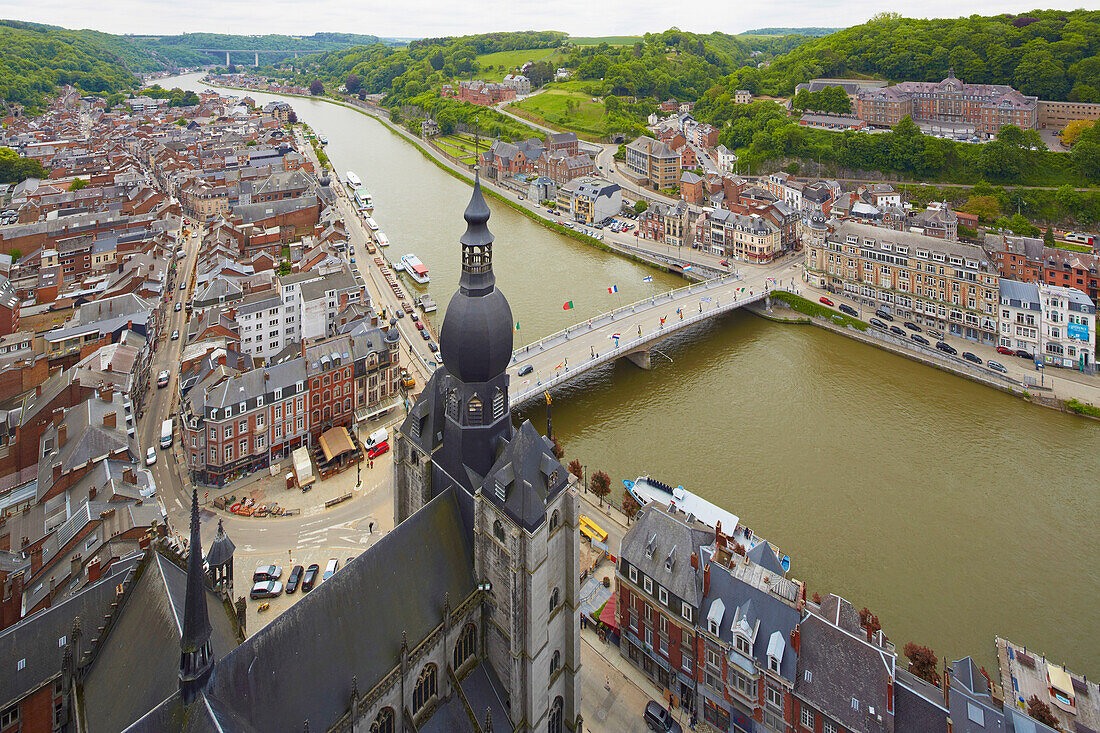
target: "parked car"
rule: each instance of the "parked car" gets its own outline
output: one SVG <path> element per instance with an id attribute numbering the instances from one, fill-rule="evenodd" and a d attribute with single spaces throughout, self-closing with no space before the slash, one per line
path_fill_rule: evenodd
<path id="1" fill-rule="evenodd" d="M 252 599 L 271 598 L 279 596 L 283 590 L 283 584 L 278 581 L 262 581 L 254 584 L 249 595 Z"/>
<path id="2" fill-rule="evenodd" d="M 931 343 L 925 338 L 917 334 L 911 334 L 910 339 L 915 342 L 927 346 Z"/>
<path id="3" fill-rule="evenodd" d="M 840 311 L 848 315 L 855 317 L 859 317 L 859 312 L 854 308 L 846 304 L 841 303 L 838 307 Z"/>
<path id="4" fill-rule="evenodd" d="M 517 372 L 518 376 L 524 376 L 531 373 L 533 370 L 533 365 L 528 364 L 521 367 Z"/>
<path id="5" fill-rule="evenodd" d="M 430 334 L 425 330 L 420 330 L 420 334 L 422 338 L 426 341 L 430 339 Z"/>
<path id="6" fill-rule="evenodd" d="M 946 336 L 942 332 L 928 327 L 927 332 L 929 336 L 938 340 L 942 340 Z"/>
<path id="7" fill-rule="evenodd" d="M 875 311 L 875 315 L 885 320 L 890 321 L 894 320 L 893 316 L 886 311 L 882 309 L 878 309 Z"/>
<path id="8" fill-rule="evenodd" d="M 388 441 L 383 441 L 373 446 L 368 450 L 367 457 L 372 460 L 377 457 L 387 452 L 389 449 Z"/>
<path id="9" fill-rule="evenodd" d="M 983 364 L 983 360 L 979 357 L 971 352 L 962 352 L 962 357 L 968 361 L 979 365 Z"/>
<path id="10" fill-rule="evenodd" d="M 154 447 L 150 447 L 146 453 L 145 462 L 146 466 L 151 466 L 155 464 L 157 460 L 156 452 Z"/>
<path id="11" fill-rule="evenodd" d="M 951 355 L 958 355 L 957 349 L 943 341 L 937 341 L 936 348 L 942 351 Z"/>
<path id="12" fill-rule="evenodd" d="M 892 334 L 900 336 L 903 338 L 907 336 L 906 330 L 894 325 L 889 326 L 889 330 Z"/>
<path id="13" fill-rule="evenodd" d="M 182 303 L 178 301 L 175 305 L 174 310 L 177 312 L 181 311 L 182 307 Z"/>
<path id="14" fill-rule="evenodd" d="M 429 350 L 433 353 L 437 353 L 438 349 L 437 345 L 433 342 L 429 341 L 427 345 Z"/>
<path id="15" fill-rule="evenodd" d="M 179 331 L 180 330 L 176 329 L 172 331 L 171 340 L 178 340 L 179 338 Z"/>
<path id="16" fill-rule="evenodd" d="M 918 325 L 909 321 L 907 321 L 903 324 L 905 328 L 918 333 L 922 330 Z"/>
<path id="17" fill-rule="evenodd" d="M 170 380 L 170 374 L 168 370 L 162 370 L 158 375 L 157 380 L 157 384 L 158 388 L 162 388 L 168 385 Z"/>
<path id="18" fill-rule="evenodd" d="M 182 282 L 181 282 L 179 290 L 182 292 L 183 291 L 186 289 L 186 281 Z"/>
<path id="19" fill-rule="evenodd" d="M 280 580 L 282 573 L 282 568 L 277 565 L 264 565 L 257 567 L 253 575 L 253 583 L 268 580 Z"/>
<path id="20" fill-rule="evenodd" d="M 411 315 L 410 313 L 410 317 L 413 322 L 420 322 L 420 318 L 419 317 L 416 313 L 412 313 Z"/>
<path id="21" fill-rule="evenodd" d="M 1012 349 L 1002 346 L 997 346 L 996 349 L 997 353 L 1004 355 L 1013 356 L 1016 354 Z"/>
<path id="22" fill-rule="evenodd" d="M 306 570 L 303 576 L 301 587 L 303 592 L 308 592 L 312 590 L 317 579 L 320 569 L 318 564 L 311 564 Z"/>
<path id="23" fill-rule="evenodd" d="M 419 331 L 423 331 L 425 330 L 425 326 L 423 322 L 417 321 L 415 323 L 416 327 Z"/>
<path id="24" fill-rule="evenodd" d="M 396 313 L 397 318 L 402 318 L 404 317 L 404 313 L 402 310 L 398 309 Z"/>
<path id="25" fill-rule="evenodd" d="M 1019 349 L 1014 352 L 1017 357 L 1031 360 L 1034 359 L 1033 355 L 1023 349 Z"/>
<path id="26" fill-rule="evenodd" d="M 872 318 L 868 321 L 872 326 L 883 329 L 883 330 L 887 330 L 887 325 L 882 321 L 876 318 Z"/>
<path id="27" fill-rule="evenodd" d="M 1007 373 L 1007 370 L 1005 366 L 998 362 L 990 359 L 987 363 L 988 368 L 1001 373 Z"/>
<path id="28" fill-rule="evenodd" d="M 339 562 L 337 558 L 333 558 L 328 561 L 322 580 L 325 581 L 331 578 L 337 570 L 339 566 Z"/>
<path id="29" fill-rule="evenodd" d="M 647 704 L 643 716 L 645 722 L 648 729 L 660 733 L 682 733 L 682 726 L 673 718 L 671 713 L 664 707 L 655 701 L 650 700 Z"/>
<path id="30" fill-rule="evenodd" d="M 299 565 L 295 565 L 291 571 L 288 577 L 285 588 L 285 593 L 292 594 L 296 592 L 302 576 L 304 572 L 303 566 Z"/>
<path id="31" fill-rule="evenodd" d="M 826 297 L 819 298 L 819 302 L 830 307 L 834 306 L 834 302 Z"/>

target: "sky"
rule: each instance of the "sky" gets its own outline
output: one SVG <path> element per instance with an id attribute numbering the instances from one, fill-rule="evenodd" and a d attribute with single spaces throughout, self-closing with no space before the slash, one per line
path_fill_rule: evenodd
<path id="1" fill-rule="evenodd" d="M 655 0 L 554 0 L 479 0 L 462 5 L 454 0 L 404 0 L 400 2 L 373 0 L 233 0 L 102 0 L 93 3 L 86 0 L 0 0 L 0 18 L 40 22 L 71 28 L 88 28 L 113 33 L 170 34 L 185 32 L 213 32 L 239 34 L 277 33 L 294 35 L 325 31 L 353 32 L 387 37 L 412 38 L 513 30 L 561 30 L 576 36 L 629 35 L 662 31 L 674 26 L 686 31 L 736 33 L 759 27 L 848 26 L 860 23 L 877 13 L 886 11 L 921 17 L 952 17 L 1024 12 L 1039 7 L 1081 8 L 1081 0 L 1061 4 L 1039 3 L 1034 0 L 925 0 L 919 4 L 906 0 L 874 0 L 856 3 L 851 0 L 784 0 L 780 2 L 743 3 L 726 0 L 696 0 L 688 5 Z M 1093 5 L 1097 0 L 1087 0 L 1084 5 Z M 468 9 L 455 13 L 456 6 Z"/>

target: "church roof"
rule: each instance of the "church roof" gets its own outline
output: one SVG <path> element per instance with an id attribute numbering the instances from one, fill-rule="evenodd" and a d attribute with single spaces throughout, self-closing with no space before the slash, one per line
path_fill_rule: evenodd
<path id="1" fill-rule="evenodd" d="M 518 429 L 504 447 L 485 479 L 482 490 L 483 496 L 502 508 L 518 525 L 529 531 L 536 529 L 545 519 L 547 502 L 568 484 L 567 472 L 555 457 L 550 440 L 538 433 L 528 419 Z"/>

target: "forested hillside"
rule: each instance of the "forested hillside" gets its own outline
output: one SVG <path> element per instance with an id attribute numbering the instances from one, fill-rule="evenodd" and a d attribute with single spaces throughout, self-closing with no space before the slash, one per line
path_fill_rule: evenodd
<path id="1" fill-rule="evenodd" d="M 927 20 L 904 18 L 892 13 L 879 15 L 867 23 L 851 27 L 811 41 L 774 60 L 766 70 L 744 69 L 724 86 L 748 89 L 757 94 L 790 96 L 798 83 L 817 77 L 878 76 L 894 81 L 940 81 L 952 67 L 958 77 L 966 82 L 1008 84 L 1027 94 L 1045 99 L 1100 102 L 1100 11 L 1076 11 L 1038 10 L 1026 14 Z"/>
<path id="2" fill-rule="evenodd" d="M 743 36 L 760 35 L 775 35 L 779 36 L 788 35 L 802 35 L 818 37 L 825 36 L 843 29 L 839 27 L 770 27 L 745 31 L 739 34 Z"/>

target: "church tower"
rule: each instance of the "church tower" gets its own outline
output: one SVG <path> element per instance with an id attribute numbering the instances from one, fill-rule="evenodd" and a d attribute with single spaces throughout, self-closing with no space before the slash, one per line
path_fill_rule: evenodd
<path id="1" fill-rule="evenodd" d="M 211 630 L 207 609 L 198 508 L 197 489 L 193 489 L 185 602 L 179 671 L 179 688 L 185 704 L 193 702 L 204 689 L 213 669 L 214 661 L 210 642 Z"/>

